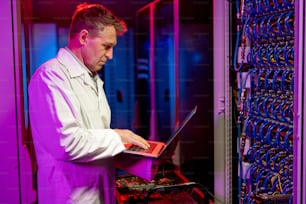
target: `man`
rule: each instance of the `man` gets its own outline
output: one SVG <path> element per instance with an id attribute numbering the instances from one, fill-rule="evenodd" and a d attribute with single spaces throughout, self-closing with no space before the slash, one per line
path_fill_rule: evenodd
<path id="1" fill-rule="evenodd" d="M 67 48 L 60 48 L 56 57 L 48 61 L 39 67 L 32 77 L 29 86 L 29 108 L 33 139 L 38 165 L 38 202 L 44 204 L 52 204 L 79 203 L 85 204 L 98 203 L 115 203 L 115 170 L 113 157 L 125 149 L 124 143 L 131 143 L 147 149 L 150 145 L 141 137 L 126 129 L 110 129 L 111 112 L 103 88 L 103 81 L 98 77 L 97 73 L 109 59 L 113 58 L 113 49 L 117 42 L 117 36 L 126 32 L 126 24 L 102 5 L 85 3 L 78 6 L 72 18 Z"/>

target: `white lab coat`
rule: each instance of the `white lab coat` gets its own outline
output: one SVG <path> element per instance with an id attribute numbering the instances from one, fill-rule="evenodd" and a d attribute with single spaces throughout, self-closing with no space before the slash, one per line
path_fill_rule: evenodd
<path id="1" fill-rule="evenodd" d="M 96 87 L 88 73 L 81 64 L 67 49 L 61 47 L 56 58 L 50 60 L 37 69 L 35 73 L 32 77 L 28 88 L 29 94 L 29 109 L 32 132 L 38 167 L 38 200 L 40 204 L 56 204 L 77 203 L 84 204 L 101 203 L 110 204 L 115 203 L 115 170 L 113 157 L 125 149 L 120 137 L 117 133 L 110 128 L 110 121 L 111 115 L 108 103 L 103 88 L 103 81 L 99 78 Z"/>

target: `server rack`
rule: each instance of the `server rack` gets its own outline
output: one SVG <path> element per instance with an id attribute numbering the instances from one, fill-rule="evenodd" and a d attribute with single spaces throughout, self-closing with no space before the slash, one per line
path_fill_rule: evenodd
<path id="1" fill-rule="evenodd" d="M 221 4 L 221 8 L 214 8 L 214 16 L 221 14 L 214 22 L 215 32 L 221 30 L 224 36 L 217 34 L 215 41 L 215 49 L 224 48 L 221 57 L 221 61 L 214 60 L 214 73 L 221 73 L 221 77 L 216 75 L 216 81 L 224 80 L 222 90 L 215 98 L 216 105 L 215 110 L 215 126 L 223 123 L 223 131 L 218 131 L 215 135 L 216 141 L 225 140 L 222 144 L 215 143 L 215 149 L 221 146 L 225 147 L 223 152 L 219 153 L 215 158 L 224 159 L 223 164 L 215 165 L 215 185 L 218 186 L 220 178 L 230 178 L 221 190 L 215 187 L 216 195 L 226 203 L 231 203 L 233 196 L 238 196 L 239 203 L 305 203 L 305 174 L 303 170 L 305 163 L 303 155 L 305 151 L 305 145 L 303 140 L 304 130 L 304 103 L 303 98 L 305 87 L 304 83 L 305 35 L 305 1 L 280 0 L 278 1 L 268 0 L 250 1 L 250 0 L 226 2 L 215 0 Z M 235 168 L 227 164 L 226 157 L 234 161 L 235 154 L 230 155 L 230 143 L 237 138 L 238 171 L 237 186 L 233 185 L 234 181 L 230 172 Z M 237 107 L 238 117 L 231 120 L 230 114 L 235 112 L 226 100 L 233 92 L 234 96 L 232 101 Z M 227 128 L 231 131 L 230 122 L 237 122 L 237 135 L 228 134 Z M 231 195 L 231 189 L 238 189 L 238 195 Z M 233 72 L 235 76 L 233 81 L 228 80 Z M 216 170 L 223 169 L 223 174 L 218 174 Z M 234 22 L 237 26 L 231 29 Z"/>
<path id="2" fill-rule="evenodd" d="M 293 199 L 293 164 L 294 90 L 294 1 L 245 1 L 238 4 L 237 13 L 237 35 L 235 45 L 233 69 L 237 72 L 237 104 L 239 112 L 239 116 L 240 130 L 237 136 L 238 146 L 238 155 L 239 171 L 238 184 L 239 202 L 244 203 L 273 201 L 287 203 L 291 203 Z"/>

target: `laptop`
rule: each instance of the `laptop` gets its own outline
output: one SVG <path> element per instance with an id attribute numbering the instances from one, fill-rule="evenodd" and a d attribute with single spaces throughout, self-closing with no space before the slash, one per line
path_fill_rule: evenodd
<path id="1" fill-rule="evenodd" d="M 179 134 L 186 125 L 194 115 L 195 114 L 197 110 L 197 106 L 195 106 L 191 111 L 185 118 L 173 134 L 174 135 L 170 136 L 166 143 L 159 141 L 148 141 L 149 145 L 150 143 L 150 148 L 148 149 L 144 149 L 138 146 L 130 144 L 125 144 L 126 150 L 123 151 L 123 153 L 144 156 L 149 157 L 156 158 L 160 157 L 163 153 L 170 149 L 171 145 L 173 149 L 173 143 L 177 143 L 177 139 Z"/>

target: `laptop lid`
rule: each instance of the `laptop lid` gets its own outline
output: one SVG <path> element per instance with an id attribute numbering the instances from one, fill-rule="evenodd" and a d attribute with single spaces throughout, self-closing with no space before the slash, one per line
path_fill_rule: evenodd
<path id="1" fill-rule="evenodd" d="M 165 152 L 169 153 L 168 151 L 169 149 L 172 154 L 173 152 L 173 150 L 169 147 L 173 146 L 173 149 L 177 146 L 175 144 L 174 146 L 172 145 L 177 143 L 176 137 L 177 138 L 179 134 L 182 130 L 195 114 L 197 111 L 197 104 L 185 118 L 178 127 L 172 136 L 170 136 L 166 143 L 165 147 L 163 148 L 159 154 L 159 156 L 165 153 Z"/>

